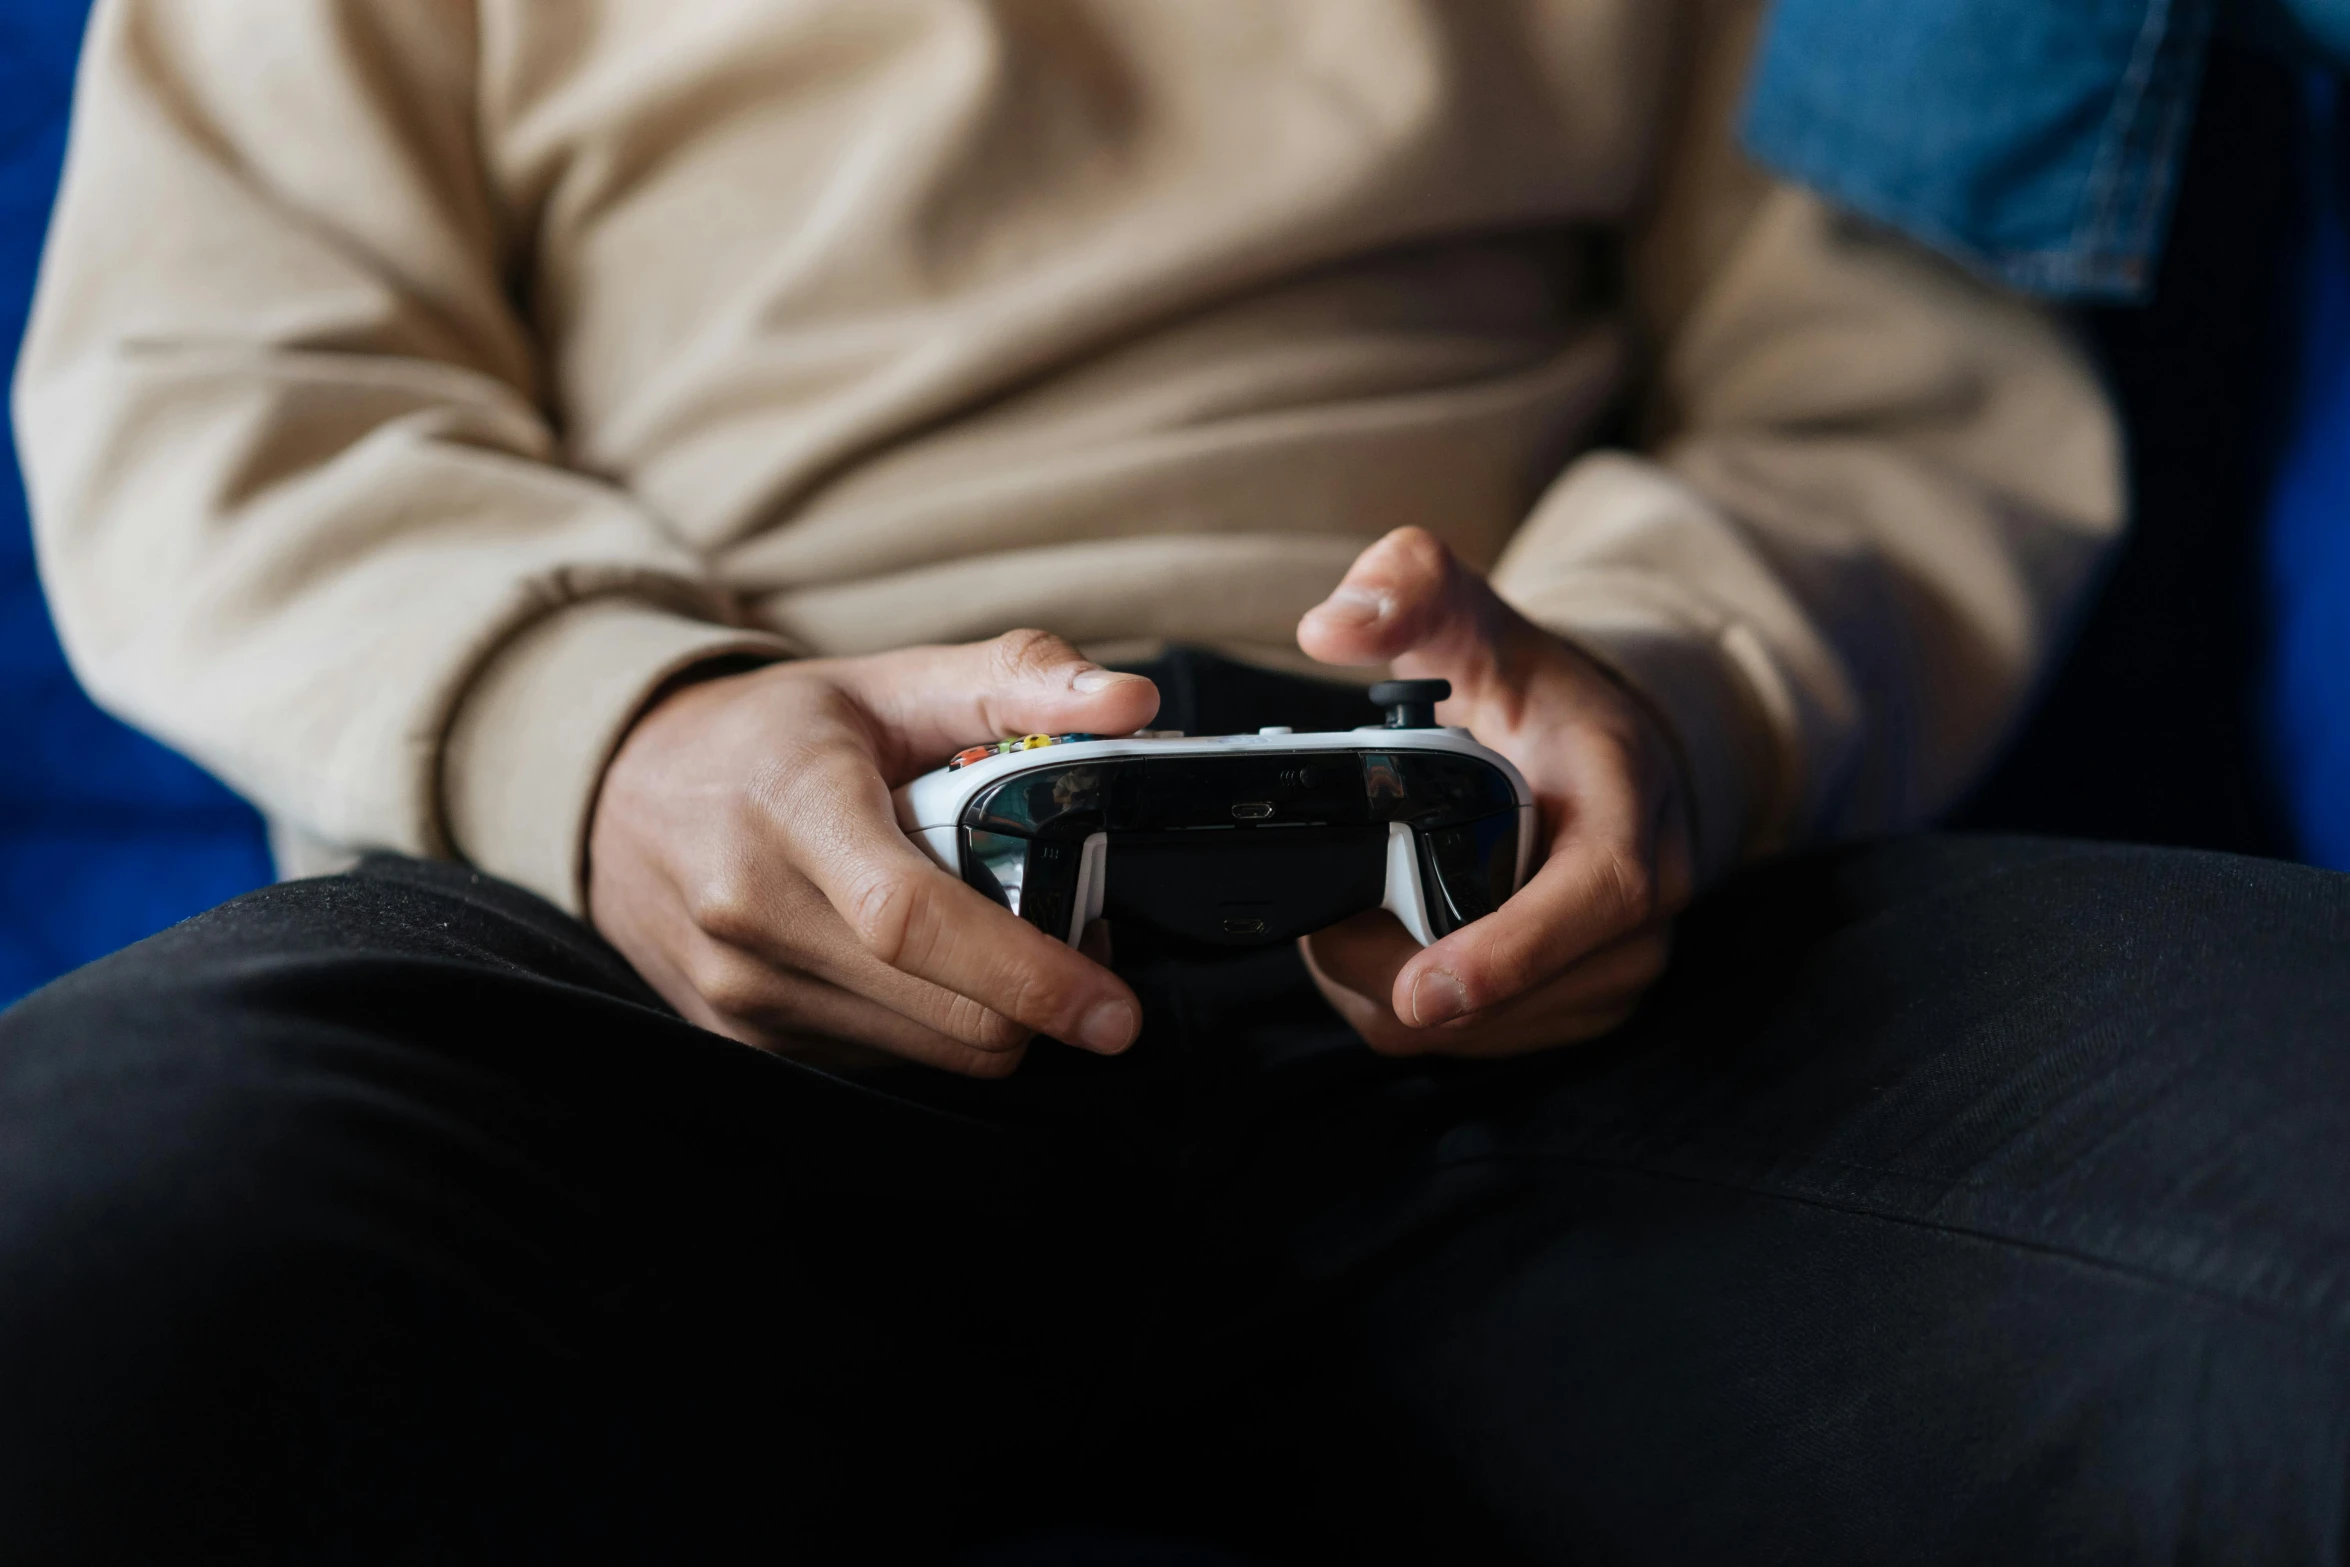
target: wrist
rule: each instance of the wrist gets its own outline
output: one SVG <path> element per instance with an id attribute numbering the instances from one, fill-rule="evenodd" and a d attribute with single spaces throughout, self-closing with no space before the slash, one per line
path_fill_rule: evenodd
<path id="1" fill-rule="evenodd" d="M 611 760 L 652 702 L 678 675 L 728 660 L 776 660 L 788 653 L 775 639 L 680 616 L 629 600 L 599 600 L 567 607 L 518 633 L 479 669 L 452 719 L 440 759 L 440 788 L 447 840 L 455 854 L 489 874 L 522 885 L 577 915 L 585 908 L 585 859 L 590 822 Z"/>

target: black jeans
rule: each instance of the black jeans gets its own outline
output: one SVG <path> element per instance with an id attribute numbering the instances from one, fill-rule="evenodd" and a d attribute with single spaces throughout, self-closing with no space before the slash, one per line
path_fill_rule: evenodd
<path id="1" fill-rule="evenodd" d="M 852 1080 L 751 1052 L 684 1025 L 585 930 L 526 894 L 453 868 L 397 861 L 254 894 L 68 978 L 0 1017 L 0 1555 L 9 1560 L 948 1560 L 1052 1532 L 1195 1541 L 1259 1561 L 2343 1561 L 2350 1502 L 2350 878 L 2224 857 L 2011 840 L 1917 839 L 1805 858 L 1741 878 L 1688 919 L 1674 970 L 1635 1023 L 1604 1044 L 1501 1065 L 1376 1060 L 1345 1033 L 1286 950 L 1212 964 L 1133 948 L 1121 956 L 1150 1017 L 1133 1053 L 1107 1062 L 1044 1044 L 1012 1081 L 977 1085 L 907 1068 Z"/>

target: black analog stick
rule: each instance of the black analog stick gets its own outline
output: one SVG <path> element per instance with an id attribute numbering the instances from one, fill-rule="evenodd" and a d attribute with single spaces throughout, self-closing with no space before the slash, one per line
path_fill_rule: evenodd
<path id="1" fill-rule="evenodd" d="M 1382 681 L 1371 686 L 1368 694 L 1371 704 L 1387 709 L 1386 727 L 1393 729 L 1422 729 L 1438 727 L 1434 710 L 1436 705 L 1452 696 L 1450 682 L 1441 679 Z"/>

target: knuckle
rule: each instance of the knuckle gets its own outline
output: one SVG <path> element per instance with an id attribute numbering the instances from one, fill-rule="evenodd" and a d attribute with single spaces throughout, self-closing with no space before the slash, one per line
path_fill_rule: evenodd
<path id="1" fill-rule="evenodd" d="M 1018 678 L 1071 661 L 1078 656 L 1073 648 L 1059 636 L 1039 629 L 1025 628 L 1004 633 L 991 643 L 991 658 L 997 673 L 1007 678 Z"/>
<path id="2" fill-rule="evenodd" d="M 872 762 L 862 754 L 838 747 L 804 749 L 776 759 L 753 780 L 755 798 L 769 819 L 787 823 L 821 823 L 836 817 L 844 808 L 864 795 L 877 777 Z"/>
<path id="3" fill-rule="evenodd" d="M 1441 601 L 1451 589 L 1454 559 L 1448 546 L 1425 529 L 1408 526 L 1389 534 L 1384 552 L 1386 574 L 1391 574 L 1391 586 L 1404 604 L 1419 605 Z"/>
<path id="4" fill-rule="evenodd" d="M 1421 526 L 1409 525 L 1395 530 L 1388 535 L 1390 549 L 1406 564 L 1424 571 L 1435 572 L 1449 571 L 1454 559 L 1449 547 L 1433 533 Z"/>
<path id="5" fill-rule="evenodd" d="M 1070 1010 L 1072 998 L 1056 976 L 1039 970 L 1025 962 L 1020 962 L 1005 977 L 1006 1004 L 1003 1011 L 1011 1018 L 1024 1021 L 1034 1026 L 1048 1028 Z"/>
<path id="6" fill-rule="evenodd" d="M 1480 1011 L 1514 1001 L 1550 976 L 1550 966 L 1543 961 L 1541 953 L 1529 948 L 1500 953 L 1480 963 L 1462 965 L 1461 980 L 1470 997 L 1476 1000 Z M 1465 1017 L 1475 1017 L 1475 1011 Z"/>
<path id="7" fill-rule="evenodd" d="M 996 1053 L 1014 1050 L 1028 1042 L 1033 1032 L 998 1012 L 970 998 L 957 995 L 953 998 L 943 1021 L 942 1032 L 979 1050 Z"/>
<path id="8" fill-rule="evenodd" d="M 715 947 L 699 955 L 689 966 L 688 979 L 705 1003 L 720 1016 L 738 1021 L 768 1014 L 775 1007 L 771 977 L 758 965 L 738 953 Z"/>
<path id="9" fill-rule="evenodd" d="M 1512 998 L 1550 976 L 1559 965 L 1558 955 L 1551 949 L 1550 932 L 1544 924 L 1522 920 L 1496 921 L 1484 940 L 1465 942 L 1448 963 L 1472 999 L 1484 1008 Z"/>
<path id="10" fill-rule="evenodd" d="M 698 928 L 717 941 L 747 945 L 760 927 L 760 896 L 747 866 L 738 863 L 716 870 L 700 878 L 685 896 L 688 914 Z"/>
<path id="11" fill-rule="evenodd" d="M 876 958 L 893 968 L 902 966 L 916 951 L 924 898 L 912 875 L 892 869 L 868 875 L 851 891 L 847 906 L 842 912 L 859 943 Z"/>

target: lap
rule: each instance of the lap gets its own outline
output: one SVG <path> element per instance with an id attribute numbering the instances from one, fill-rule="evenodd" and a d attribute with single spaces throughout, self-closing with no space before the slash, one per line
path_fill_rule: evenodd
<path id="1" fill-rule="evenodd" d="M 192 1363 L 213 1369 L 178 1400 L 189 1422 L 240 1409 L 255 1453 L 365 1423 L 365 1453 L 309 1443 L 341 1526 L 421 1494 L 470 1495 L 446 1470 L 352 1481 L 399 1445 L 497 1461 L 520 1496 L 530 1469 L 676 1480 L 630 1444 L 762 1410 L 764 1426 L 722 1471 L 733 1505 L 811 1531 L 888 1494 L 937 1497 L 977 1539 L 991 1513 L 1057 1519 L 1107 1472 L 1158 1468 L 1163 1484 L 1128 1488 L 1151 1522 L 1287 1507 L 1300 1551 L 1353 1533 L 1366 1560 L 1485 1529 L 1493 1558 L 1715 1554 L 1914 1555 L 1918 1527 L 1955 1557 L 2129 1537 L 2191 1556 L 2214 1525 L 2292 1545 L 2341 1511 L 2341 1327 L 2350 1076 L 2350 902 L 2338 877 L 2214 857 L 2000 841 L 1918 840 L 1804 859 L 1737 882 L 1688 921 L 1674 974 L 1632 1028 L 1593 1049 L 1503 1067 L 1379 1062 L 1352 1048 L 1286 962 L 1137 968 L 1154 1024 L 1126 1063 L 1046 1053 L 1009 1085 L 844 1079 L 755 1055 L 683 1025 L 582 929 L 522 893 L 428 866 L 272 889 L 69 979 L 0 1022 L 0 1340 L 9 1407 L 90 1410 L 91 1428 L 63 1443 L 0 1416 L 21 1504 L 48 1475 L 99 1481 L 146 1454 L 110 1416 Z M 230 1450 L 188 1487 L 216 1503 L 245 1459 Z M 665 1528 L 679 1503 L 648 1493 L 628 1502 Z"/>
<path id="2" fill-rule="evenodd" d="M 1817 858 L 1746 879 L 1691 921 L 1677 974 L 1634 1028 L 1574 1063 L 1527 1133 L 1546 1153 L 1752 1184 L 1837 1206 L 2023 1240 L 2267 1308 L 2345 1312 L 2329 1263 L 2350 1231 L 2342 1184 L 2305 1177 L 2350 1174 L 2350 877 L 2227 856 L 2023 841 L 1922 839 Z M 2326 1260 L 2327 1276 L 2274 1267 L 2287 1250 Z"/>
<path id="3" fill-rule="evenodd" d="M 1450 1473 L 1528 1555 L 1723 1559 L 1795 1548 L 1808 1560 L 2030 1560 L 2081 1554 L 2238 1560 L 2332 1559 L 2340 1553 L 2350 1414 L 2350 879 L 2221 857 L 2024 842 L 1923 840 L 1817 857 L 1745 879 L 1690 920 L 1675 971 L 1634 1026 L 1594 1050 L 1493 1075 L 1451 1128 L 1450 1208 L 1412 1233 L 1366 1237 L 1354 1376 L 1377 1385 L 1423 1468 Z"/>
<path id="4" fill-rule="evenodd" d="M 358 875 L 267 889 L 62 981 L 0 1018 L 0 1501 L 12 1538 L 77 1535 L 72 1559 L 136 1559 L 165 1540 L 211 1540 L 225 1554 L 439 1556 L 694 1553 L 697 1524 L 721 1540 L 752 1527 L 781 1550 L 853 1527 L 914 1550 L 926 1519 L 877 1509 L 912 1486 L 983 1530 L 993 1482 L 1073 1421 L 1090 1388 L 1059 1352 L 1105 1336 L 1087 1319 L 1053 1325 L 1036 1308 L 1060 1272 L 1071 1201 L 1047 1185 L 1031 1139 L 747 1050 L 685 1025 L 582 929 L 529 896 L 448 868 L 388 862 Z"/>

